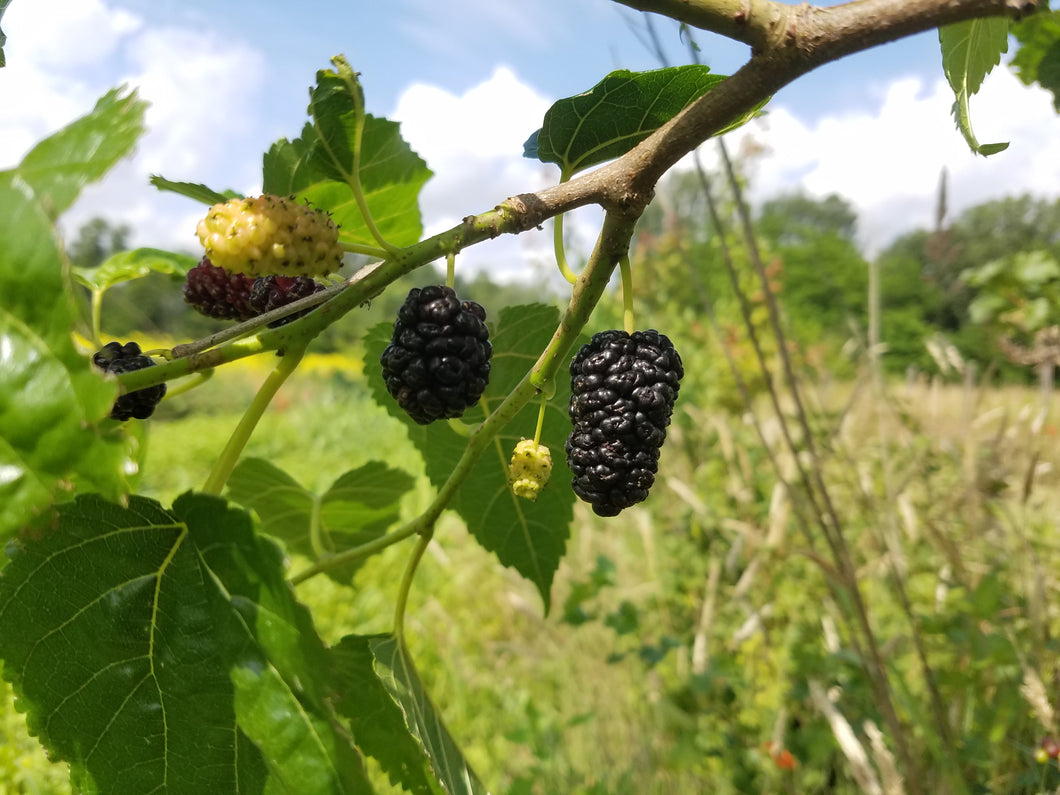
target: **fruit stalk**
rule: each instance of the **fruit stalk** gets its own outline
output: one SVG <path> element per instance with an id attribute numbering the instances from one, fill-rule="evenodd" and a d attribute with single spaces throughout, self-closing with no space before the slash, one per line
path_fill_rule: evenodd
<path id="1" fill-rule="evenodd" d="M 307 349 L 303 346 L 286 350 L 277 366 L 265 381 L 241 419 L 221 454 L 215 463 L 202 489 L 204 493 L 220 495 L 246 444 L 271 401 L 285 381 L 294 372 Z"/>

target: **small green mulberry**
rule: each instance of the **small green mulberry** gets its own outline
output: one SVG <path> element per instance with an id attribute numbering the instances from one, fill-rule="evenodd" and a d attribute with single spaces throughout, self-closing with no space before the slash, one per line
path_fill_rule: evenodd
<path id="1" fill-rule="evenodd" d="M 300 276 L 321 276 L 337 270 L 342 265 L 343 251 L 338 239 L 338 229 L 327 213 L 299 203 L 293 199 L 265 194 L 257 197 L 234 199 L 214 205 L 197 225 L 197 234 L 211 263 L 230 272 L 255 277 L 269 275 Z"/>
<path id="2" fill-rule="evenodd" d="M 509 465 L 508 481 L 513 493 L 519 497 L 535 501 L 538 495 L 547 484 L 552 470 L 552 461 L 549 448 L 530 439 L 523 439 L 516 446 Z"/>

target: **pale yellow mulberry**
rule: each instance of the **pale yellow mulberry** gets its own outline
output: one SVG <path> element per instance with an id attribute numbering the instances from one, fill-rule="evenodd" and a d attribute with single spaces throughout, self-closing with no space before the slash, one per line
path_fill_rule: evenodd
<path id="1" fill-rule="evenodd" d="M 519 497 L 534 501 L 548 482 L 552 468 L 551 454 L 548 448 L 529 439 L 523 439 L 516 446 L 509 465 L 509 474 L 508 481 L 513 493 Z"/>
<path id="2" fill-rule="evenodd" d="M 344 252 L 339 242 L 338 228 L 327 213 L 299 203 L 294 199 L 265 194 L 257 197 L 234 199 L 214 205 L 197 225 L 197 234 L 208 258 L 216 266 L 253 277 L 269 275 L 298 276 L 322 276 L 337 270 L 341 266 Z"/>

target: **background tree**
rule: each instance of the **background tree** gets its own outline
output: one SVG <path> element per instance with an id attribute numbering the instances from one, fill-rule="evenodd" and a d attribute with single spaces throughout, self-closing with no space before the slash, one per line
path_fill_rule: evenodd
<path id="1" fill-rule="evenodd" d="M 68 251 L 71 262 L 74 266 L 85 268 L 96 268 L 115 253 L 126 250 L 131 228 L 125 224 L 115 225 L 103 218 L 95 217 L 88 221 L 79 228 L 73 242 L 69 244 Z"/>

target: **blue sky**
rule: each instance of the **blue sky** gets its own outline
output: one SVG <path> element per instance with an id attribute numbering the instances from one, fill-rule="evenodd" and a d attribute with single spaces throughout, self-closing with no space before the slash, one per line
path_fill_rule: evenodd
<path id="1" fill-rule="evenodd" d="M 421 201 L 428 231 L 437 231 L 516 192 L 544 187 L 556 174 L 521 157 L 521 145 L 554 99 L 587 89 L 613 68 L 648 69 L 660 65 L 638 37 L 640 14 L 606 0 L 523 0 L 519 3 L 473 0 L 390 0 L 377 2 L 228 0 L 13 0 L 3 19 L 8 66 L 0 72 L 0 166 L 15 164 L 34 141 L 90 109 L 96 97 L 114 85 L 128 81 L 152 104 L 146 135 L 135 157 L 89 193 L 65 221 L 70 229 L 97 212 L 134 225 L 136 244 L 192 248 L 199 205 L 159 193 L 145 183 L 149 172 L 249 192 L 259 189 L 261 154 L 277 137 L 297 135 L 305 117 L 307 89 L 332 54 L 343 53 L 362 74 L 369 111 L 401 120 L 405 136 L 436 172 Z M 971 156 L 953 126 L 934 32 L 843 59 L 801 79 L 777 95 L 764 119 L 731 135 L 734 151 L 756 153 L 747 166 L 756 199 L 798 189 L 818 196 L 839 191 L 860 211 L 862 244 L 876 251 L 901 232 L 930 222 L 934 191 L 943 165 L 951 173 L 951 206 L 956 210 L 982 200 L 1025 191 L 1054 196 L 1060 188 L 1060 126 L 1047 93 L 1023 87 L 1001 68 L 973 101 L 973 118 L 981 141 L 1012 140 L 1011 150 L 988 160 Z M 466 256 L 482 266 L 495 259 L 547 261 L 548 236 L 530 234 Z M 736 69 L 747 57 L 747 47 L 701 33 L 702 59 L 723 75 Z M 674 63 L 688 60 L 675 24 L 660 18 L 656 28 Z M 593 234 L 593 214 L 587 213 L 568 227 L 587 241 Z"/>

